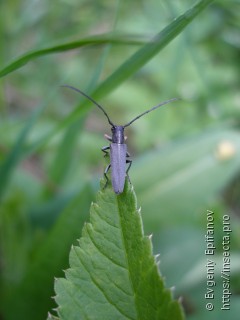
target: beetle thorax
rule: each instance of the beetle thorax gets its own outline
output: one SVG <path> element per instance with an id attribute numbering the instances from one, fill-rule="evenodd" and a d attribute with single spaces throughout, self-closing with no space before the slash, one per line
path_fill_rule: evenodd
<path id="1" fill-rule="evenodd" d="M 112 141 L 113 143 L 124 144 L 125 139 L 124 138 L 124 126 L 114 126 L 111 128 L 112 134 Z"/>

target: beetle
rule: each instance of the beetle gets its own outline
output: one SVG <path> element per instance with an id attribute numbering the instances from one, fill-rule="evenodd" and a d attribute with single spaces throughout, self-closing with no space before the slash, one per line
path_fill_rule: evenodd
<path id="1" fill-rule="evenodd" d="M 128 173 L 132 164 L 132 160 L 129 159 L 130 155 L 127 150 L 127 146 L 125 143 L 126 137 L 124 136 L 124 132 L 125 128 L 131 125 L 135 121 L 144 115 L 162 106 L 178 99 L 174 98 L 167 100 L 161 103 L 142 113 L 136 117 L 126 124 L 122 126 L 115 125 L 110 119 L 103 107 L 92 98 L 85 93 L 78 89 L 72 86 L 66 85 L 62 86 L 73 90 L 79 93 L 89 100 L 99 108 L 103 112 L 107 119 L 111 127 L 112 137 L 105 135 L 105 138 L 111 142 L 110 146 L 106 146 L 101 149 L 105 154 L 105 156 L 109 154 L 110 150 L 110 164 L 105 168 L 104 174 L 106 181 L 104 188 L 106 187 L 109 181 L 107 174 L 111 167 L 111 177 L 113 189 L 116 194 L 120 194 L 123 192 L 125 181 L 126 175 L 130 183 L 130 179 Z M 128 164 L 128 167 L 126 171 L 126 164 Z"/>

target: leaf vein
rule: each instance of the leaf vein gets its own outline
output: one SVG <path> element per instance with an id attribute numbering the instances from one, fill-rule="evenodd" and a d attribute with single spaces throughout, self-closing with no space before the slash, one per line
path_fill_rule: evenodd
<path id="1" fill-rule="evenodd" d="M 82 265 L 86 271 L 89 275 L 93 283 L 100 292 L 102 293 L 108 303 L 109 302 L 116 310 L 117 308 L 118 312 L 126 317 L 131 320 L 137 320 L 133 318 L 131 318 L 126 314 L 123 313 L 122 310 L 117 307 L 109 298 L 105 293 L 104 291 L 98 284 L 94 278 L 91 273 L 85 265 L 83 261 L 85 259 L 81 259 L 81 254 L 80 256 L 76 253 L 77 256 Z"/>
<path id="2" fill-rule="evenodd" d="M 114 260 L 114 259 L 109 256 L 103 251 L 102 250 L 97 244 L 94 240 L 94 239 L 88 229 L 87 231 L 89 236 L 93 244 L 100 253 L 113 263 L 118 266 L 124 269 L 127 269 L 126 266 L 122 265 Z M 109 242 L 106 238 L 104 239 Z M 120 249 L 122 248 L 116 247 Z"/>
<path id="3" fill-rule="evenodd" d="M 84 310 L 81 304 L 79 304 L 79 300 L 76 299 L 74 294 L 72 294 L 71 290 L 67 290 L 68 286 L 65 286 L 65 290 L 66 294 L 68 294 L 77 306 L 81 309 L 83 314 L 85 315 L 83 316 L 87 319 L 85 320 L 90 320 L 90 319 L 84 311 Z M 71 282 L 69 280 L 65 280 L 70 283 L 71 286 Z M 73 285 L 75 286 L 74 283 Z"/>

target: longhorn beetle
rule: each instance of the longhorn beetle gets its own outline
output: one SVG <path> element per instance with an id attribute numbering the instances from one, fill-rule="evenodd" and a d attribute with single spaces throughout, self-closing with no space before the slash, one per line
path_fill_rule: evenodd
<path id="1" fill-rule="evenodd" d="M 126 124 L 122 126 L 118 126 L 113 123 L 106 112 L 103 107 L 99 104 L 92 98 L 80 90 L 74 87 L 67 85 L 62 86 L 73 90 L 79 93 L 95 104 L 98 108 L 102 110 L 108 121 L 111 127 L 112 137 L 105 135 L 105 138 L 111 142 L 110 146 L 106 146 L 101 149 L 105 154 L 105 156 L 108 155 L 108 151 L 110 150 L 110 164 L 105 168 L 104 174 L 106 181 L 104 188 L 107 186 L 109 180 L 107 176 L 107 173 L 111 167 L 111 177 L 113 189 L 116 194 L 120 194 L 123 192 L 125 181 L 125 177 L 127 176 L 130 183 L 130 179 L 128 173 L 132 163 L 132 160 L 129 159 L 130 155 L 127 151 L 127 145 L 124 143 L 126 139 L 124 135 L 124 129 L 129 126 L 135 121 L 144 115 L 162 106 L 178 99 L 174 98 L 163 102 L 155 106 L 139 115 Z M 129 164 L 127 171 L 125 167 L 126 163 Z"/>

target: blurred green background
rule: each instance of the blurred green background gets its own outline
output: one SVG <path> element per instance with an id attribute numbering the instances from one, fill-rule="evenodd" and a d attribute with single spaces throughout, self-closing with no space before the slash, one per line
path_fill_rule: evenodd
<path id="1" fill-rule="evenodd" d="M 12 0 L 0 2 L 0 71 L 15 60 L 16 66 L 21 63 L 18 57 L 26 53 L 37 55 L 35 50 L 68 44 L 66 51 L 45 55 L 41 53 L 24 66 L 6 74 L 1 78 L 0 97 L 0 161 L 0 200 L 0 319 L 45 319 L 47 312 L 55 305 L 52 298 L 54 278 L 63 275 L 62 269 L 67 269 L 69 248 L 80 236 L 83 223 L 88 220 L 89 207 L 95 196 L 105 165 L 100 147 L 108 144 L 102 135 L 110 133 L 110 128 L 103 114 L 93 106 L 85 103 L 83 97 L 59 85 L 70 84 L 88 93 L 95 89 L 135 52 L 173 20 L 193 5 L 191 0 L 175 1 L 82 1 Z M 104 106 L 113 122 L 123 125 L 143 111 L 169 98 L 177 97 L 181 99 L 140 119 L 126 130 L 128 147 L 134 161 L 130 174 L 143 215 L 145 234 L 153 233 L 154 253 L 160 253 L 160 269 L 168 287 L 175 287 L 175 297 L 181 296 L 188 319 L 238 319 L 240 308 L 240 143 L 240 0 L 216 1 L 198 16 L 182 33 L 129 78 L 122 70 L 121 76 L 126 79 L 112 90 L 110 85 L 94 97 Z M 206 275 L 205 239 L 207 210 L 214 210 L 216 251 L 214 257 L 216 264 L 215 311 L 205 311 Z M 231 311 L 221 311 L 222 283 L 220 276 L 222 265 L 222 218 L 225 213 L 231 216 Z M 96 35 L 103 42 L 99 45 L 84 45 Z M 82 48 L 70 50 L 79 39 L 84 39 Z"/>

